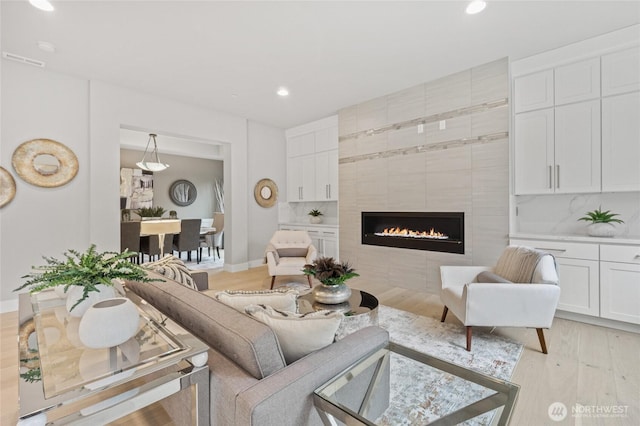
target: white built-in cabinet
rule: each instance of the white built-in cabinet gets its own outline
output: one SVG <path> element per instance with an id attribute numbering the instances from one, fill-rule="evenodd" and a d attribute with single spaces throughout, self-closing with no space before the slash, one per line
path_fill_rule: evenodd
<path id="1" fill-rule="evenodd" d="M 515 77 L 513 86 L 514 120 L 514 191 L 516 195 L 563 193 L 589 193 L 640 190 L 640 91 L 640 47 L 625 50 Z"/>
<path id="2" fill-rule="evenodd" d="M 278 229 L 285 230 L 303 230 L 308 233 L 312 241 L 312 244 L 317 248 L 318 257 L 332 257 L 337 260 L 339 256 L 338 241 L 338 227 L 336 226 L 323 225 L 323 226 L 284 224 L 280 224 Z"/>
<path id="3" fill-rule="evenodd" d="M 550 240 L 546 241 L 511 238 L 510 243 L 514 245 L 522 245 L 532 247 L 549 252 L 555 256 L 558 269 L 561 292 L 558 310 L 567 312 L 637 324 L 640 324 L 640 246 L 571 242 Z"/>
<path id="4" fill-rule="evenodd" d="M 324 201 L 336 201 L 338 197 L 338 129 L 337 120 L 322 120 L 315 126 L 311 123 L 300 128 L 291 130 L 287 136 L 287 198 L 289 202 Z"/>

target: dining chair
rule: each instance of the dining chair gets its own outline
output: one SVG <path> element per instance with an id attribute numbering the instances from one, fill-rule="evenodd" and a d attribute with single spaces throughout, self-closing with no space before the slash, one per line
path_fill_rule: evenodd
<path id="1" fill-rule="evenodd" d="M 121 248 L 120 251 L 123 252 L 126 250 L 137 253 L 129 258 L 130 262 L 139 263 L 139 258 L 138 254 L 140 250 L 140 221 L 134 221 L 132 222 L 121 222 L 120 245 Z"/>
<path id="2" fill-rule="evenodd" d="M 181 253 L 186 250 L 187 254 L 187 261 L 191 261 L 191 251 L 195 250 L 196 252 L 197 263 L 199 263 L 201 259 L 200 254 L 200 237 L 201 219 L 183 219 L 181 222 L 181 233 L 173 236 L 173 251 L 178 251 L 178 257 L 181 258 Z"/>
<path id="3" fill-rule="evenodd" d="M 159 235 L 147 235 L 139 238 L 140 244 L 140 254 L 142 258 L 142 262 L 144 262 L 144 254 L 148 255 L 150 262 L 155 258 L 159 259 L 161 255 L 159 244 Z M 165 234 L 165 237 L 163 250 L 165 254 L 172 253 L 173 245 L 174 234 Z"/>

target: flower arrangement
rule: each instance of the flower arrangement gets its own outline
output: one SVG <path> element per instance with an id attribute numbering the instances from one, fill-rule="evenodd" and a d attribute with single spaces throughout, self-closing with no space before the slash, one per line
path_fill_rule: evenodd
<path id="1" fill-rule="evenodd" d="M 323 214 L 322 212 L 316 209 L 312 209 L 308 214 L 310 216 L 315 217 L 322 216 Z"/>
<path id="2" fill-rule="evenodd" d="M 619 216 L 619 214 L 612 213 L 608 210 L 603 212 L 600 205 L 598 209 L 586 213 L 586 216 L 579 218 L 578 220 L 586 221 L 594 223 L 613 223 L 611 222 L 620 223 L 625 223 L 620 219 L 615 218 L 615 216 Z"/>
<path id="3" fill-rule="evenodd" d="M 333 286 L 342 284 L 349 279 L 360 275 L 346 262 L 336 262 L 334 258 L 330 257 L 319 257 L 313 262 L 315 263 L 305 265 L 302 271 L 306 275 L 312 276 L 318 279 L 322 283 L 326 285 Z"/>
<path id="4" fill-rule="evenodd" d="M 42 256 L 48 265 L 31 267 L 36 271 L 21 278 L 30 278 L 22 285 L 13 291 L 18 291 L 30 287 L 28 292 L 33 293 L 63 285 L 65 294 L 71 286 L 81 286 L 83 290 L 82 297 L 72 306 L 71 310 L 88 297 L 90 292 L 100 292 L 96 285 L 101 284 L 108 286 L 113 286 L 112 279 L 119 279 L 132 280 L 144 282 L 159 281 L 159 279 L 152 279 L 147 277 L 147 272 L 138 265 L 131 263 L 128 259 L 136 254 L 135 252 L 125 251 L 121 253 L 107 251 L 102 253 L 97 252 L 94 244 L 84 253 L 73 250 L 63 253 L 67 260 L 63 261 L 50 257 Z"/>

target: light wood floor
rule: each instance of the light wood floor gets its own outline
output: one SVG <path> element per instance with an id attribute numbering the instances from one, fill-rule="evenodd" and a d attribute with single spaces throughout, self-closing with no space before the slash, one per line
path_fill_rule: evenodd
<path id="1" fill-rule="evenodd" d="M 561 402 L 570 409 L 577 404 L 600 407 L 626 406 L 626 414 L 617 418 L 590 417 L 572 418 L 570 414 L 561 424 L 598 425 L 640 425 L 640 335 L 556 318 L 551 330 L 545 332 L 549 351 L 548 355 L 541 354 L 535 330 L 523 329 L 497 329 L 492 332 L 524 343 L 525 348 L 511 380 L 522 387 L 511 421 L 511 425 L 537 425 L 554 424 L 547 414 L 549 405 L 555 402 Z M 18 402 L 17 312 L 0 314 L 0 425 L 14 425 L 18 416 Z M 374 287 L 356 278 L 349 284 L 376 295 L 382 304 L 422 315 L 439 319 L 442 312 L 442 304 L 437 296 L 391 286 Z M 271 281 L 264 266 L 235 273 L 217 271 L 210 274 L 210 290 L 235 289 L 268 289 Z M 152 407 L 122 420 L 117 424 L 155 425 L 168 424 L 167 416 L 161 408 Z M 276 287 L 278 282 L 291 281 L 291 276 L 276 280 Z M 450 313 L 446 322 L 459 322 Z M 304 277 L 299 277 L 301 283 L 306 281 Z"/>

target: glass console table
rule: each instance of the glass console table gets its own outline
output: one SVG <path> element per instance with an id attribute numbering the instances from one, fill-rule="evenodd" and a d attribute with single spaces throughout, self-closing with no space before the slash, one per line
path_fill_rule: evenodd
<path id="1" fill-rule="evenodd" d="M 66 311 L 65 300 L 50 289 L 34 294 L 21 294 L 19 300 L 19 350 L 20 370 L 19 393 L 19 425 L 72 424 L 105 424 L 159 401 L 168 404 L 174 403 L 168 397 L 188 388 L 194 389 L 190 394 L 191 406 L 170 412 L 169 416 L 186 416 L 195 424 L 209 424 L 209 374 L 207 364 L 207 346 L 188 332 L 171 322 L 158 311 L 132 292 L 127 292 L 127 296 L 138 308 L 140 315 L 138 331 L 130 340 L 114 348 L 91 349 L 84 346 L 77 335 L 80 318 L 71 317 Z M 179 424 L 183 424 L 187 421 L 182 417 Z"/>
<path id="2" fill-rule="evenodd" d="M 394 343 L 389 343 L 388 348 L 381 349 L 362 359 L 319 388 L 314 393 L 314 402 L 325 424 L 336 425 L 335 419 L 346 425 L 389 425 L 400 424 L 423 425 L 454 425 L 469 421 L 465 424 L 487 424 L 491 423 L 491 411 L 495 409 L 501 410 L 497 425 L 507 425 L 520 389 L 518 385 L 479 373 Z M 382 405 L 378 396 L 383 385 L 397 390 L 390 393 L 388 406 Z M 406 374 L 399 377 L 389 376 L 389 363 L 398 363 Z M 365 386 L 359 386 L 361 395 L 355 395 L 351 383 L 357 381 L 364 382 Z M 420 388 L 418 392 L 408 390 L 412 388 Z M 399 385 L 394 381 L 404 381 Z M 406 390 L 397 392 L 398 388 Z"/>

